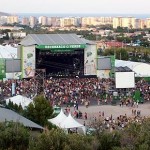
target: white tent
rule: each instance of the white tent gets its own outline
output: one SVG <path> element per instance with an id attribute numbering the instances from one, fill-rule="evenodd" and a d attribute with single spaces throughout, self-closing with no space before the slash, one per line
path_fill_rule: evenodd
<path id="1" fill-rule="evenodd" d="M 67 118 L 60 123 L 60 128 L 66 129 L 73 128 L 78 128 L 81 127 L 79 128 L 83 127 L 84 127 L 84 126 L 76 121 L 71 115 L 70 113 Z"/>
<path id="2" fill-rule="evenodd" d="M 0 58 L 6 58 L 4 59 L 9 58 L 17 58 L 17 48 L 13 47 L 10 45 L 8 45 L 4 46 L 0 45 Z"/>
<path id="3" fill-rule="evenodd" d="M 126 61 L 122 60 L 115 60 L 115 67 L 123 67 L 127 66 L 129 68 L 133 71 L 135 72 L 135 76 L 138 77 L 150 77 L 150 64 L 139 62 Z"/>
<path id="4" fill-rule="evenodd" d="M 9 102 L 9 101 L 14 102 L 12 103 L 19 105 L 17 106 L 21 105 L 23 109 L 27 106 L 32 102 L 34 101 L 26 97 L 19 95 L 18 95 L 7 99 L 6 100 L 6 104 L 10 103 Z"/>
<path id="5" fill-rule="evenodd" d="M 47 120 L 50 122 L 55 125 L 59 127 L 61 122 L 67 118 L 67 117 L 64 113 L 62 109 L 61 108 L 61 112 L 54 118 L 50 119 Z"/>

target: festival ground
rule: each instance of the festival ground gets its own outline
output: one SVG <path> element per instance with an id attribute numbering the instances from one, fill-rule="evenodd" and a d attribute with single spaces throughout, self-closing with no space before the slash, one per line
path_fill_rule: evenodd
<path id="1" fill-rule="evenodd" d="M 116 120 L 120 115 L 125 115 L 126 113 L 127 117 L 134 117 L 132 113 L 132 110 L 136 110 L 136 111 L 140 110 L 141 111 L 141 115 L 142 117 L 146 116 L 144 117 L 149 117 L 150 115 L 150 103 L 147 103 L 143 104 L 139 104 L 137 109 L 137 107 L 125 107 L 127 106 L 120 107 L 119 105 L 115 106 L 109 105 L 104 105 L 96 106 L 98 105 L 93 106 L 93 105 L 88 107 L 87 109 L 85 106 L 79 106 L 79 110 L 83 113 L 83 119 L 77 119 L 79 122 L 83 124 L 84 120 L 86 124 L 89 124 L 90 120 L 91 122 L 94 117 L 98 118 L 100 114 L 99 112 L 104 112 L 104 117 L 107 118 L 105 117 L 110 117 L 112 114 L 112 118 Z M 70 109 L 72 114 L 73 114 L 74 110 L 74 109 L 72 106 Z M 85 120 L 84 115 L 86 111 L 87 115 L 87 120 Z"/>

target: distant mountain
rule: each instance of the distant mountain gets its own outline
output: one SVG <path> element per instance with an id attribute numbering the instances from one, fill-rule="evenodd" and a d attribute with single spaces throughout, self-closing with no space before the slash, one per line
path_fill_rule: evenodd
<path id="1" fill-rule="evenodd" d="M 0 11 L 0 16 L 10 16 L 10 14 L 9 13 L 1 12 Z"/>

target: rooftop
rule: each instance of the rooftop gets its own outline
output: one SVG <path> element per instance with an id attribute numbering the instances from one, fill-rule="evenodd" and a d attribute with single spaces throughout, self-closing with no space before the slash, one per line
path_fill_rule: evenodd
<path id="1" fill-rule="evenodd" d="M 20 43 L 20 45 L 26 46 L 35 45 L 58 45 L 63 44 L 61 45 L 70 44 L 95 44 L 94 42 L 87 40 L 83 38 L 78 37 L 78 35 L 74 34 L 28 34 Z"/>

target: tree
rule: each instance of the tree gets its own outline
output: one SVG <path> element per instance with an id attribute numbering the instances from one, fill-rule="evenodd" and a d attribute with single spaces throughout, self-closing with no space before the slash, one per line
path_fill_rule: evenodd
<path id="1" fill-rule="evenodd" d="M 8 105 L 6 105 L 7 108 L 12 110 L 20 114 L 24 113 L 23 112 L 23 109 L 20 103 L 19 107 L 18 105 L 13 103 L 14 102 L 9 101 Z"/>
<path id="2" fill-rule="evenodd" d="M 120 147 L 121 146 L 120 139 L 121 136 L 120 133 L 115 131 L 111 133 L 106 131 L 102 132 L 100 137 L 98 138 L 99 144 L 99 149 L 102 150 L 110 150 L 114 148 L 112 147 Z"/>
<path id="3" fill-rule="evenodd" d="M 95 150 L 98 148 L 95 148 L 93 142 L 94 142 L 93 137 L 88 137 L 84 135 L 72 134 L 66 134 L 63 130 L 57 129 L 53 129 L 51 130 L 41 134 L 42 135 L 38 137 L 30 142 L 29 150 L 85 150 L 83 149 L 88 150 L 94 149 Z"/>
<path id="4" fill-rule="evenodd" d="M 9 149 L 22 150 L 26 150 L 28 148 L 29 142 L 29 131 L 25 128 L 24 127 L 24 126 L 18 123 L 10 122 L 3 122 L 5 123 L 0 123 L 0 149 Z"/>
<path id="5" fill-rule="evenodd" d="M 67 139 L 68 141 L 67 135 L 61 130 L 57 129 L 53 129 L 49 131 L 47 131 L 44 133 L 43 133 L 38 137 L 30 142 L 29 150 L 64 150 L 66 145 Z"/>
<path id="6" fill-rule="evenodd" d="M 53 111 L 52 107 L 49 102 L 45 99 L 43 95 L 42 95 L 35 97 L 33 101 L 34 102 L 29 104 L 24 112 L 24 116 L 33 121 L 43 126 L 48 125 L 49 125 L 48 120 L 49 119 L 51 118 Z"/>
<path id="7" fill-rule="evenodd" d="M 124 60 L 128 60 L 129 57 L 127 52 L 126 49 L 121 48 L 117 50 L 116 53 L 116 58 L 119 59 Z"/>
<path id="8" fill-rule="evenodd" d="M 89 150 L 93 149 L 95 150 L 99 147 L 97 146 L 95 147 L 95 144 L 92 142 L 94 142 L 94 138 L 91 136 L 87 136 L 79 134 L 69 134 L 68 137 L 67 144 L 70 150 Z M 98 145 L 98 141 L 97 143 L 96 145 Z"/>

